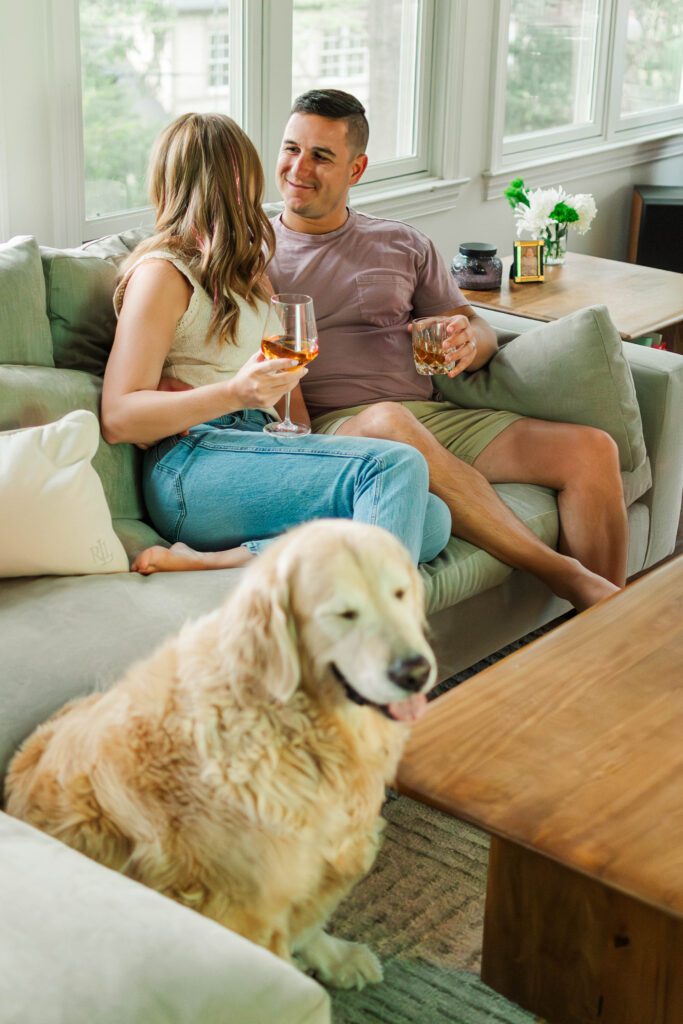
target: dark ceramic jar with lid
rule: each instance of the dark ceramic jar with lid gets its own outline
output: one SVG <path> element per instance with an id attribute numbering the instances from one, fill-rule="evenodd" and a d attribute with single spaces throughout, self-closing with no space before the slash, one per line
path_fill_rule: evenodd
<path id="1" fill-rule="evenodd" d="M 459 254 L 452 260 L 451 271 L 461 289 L 482 290 L 491 290 L 500 288 L 502 276 L 502 262 L 496 255 L 497 249 L 492 244 L 475 242 L 466 242 L 459 245 Z"/>

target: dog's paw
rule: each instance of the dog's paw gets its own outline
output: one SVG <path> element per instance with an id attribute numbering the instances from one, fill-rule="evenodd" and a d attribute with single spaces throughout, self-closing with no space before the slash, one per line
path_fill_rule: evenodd
<path id="1" fill-rule="evenodd" d="M 358 943 L 345 942 L 344 956 L 335 964 L 326 981 L 334 987 L 348 989 L 354 988 L 360 990 L 367 984 L 372 984 L 381 982 L 383 978 L 383 970 L 380 961 L 368 946 Z"/>
<path id="2" fill-rule="evenodd" d="M 334 987 L 346 989 L 362 989 L 367 984 L 380 982 L 384 976 L 380 961 L 368 946 L 334 937 L 320 931 L 305 947 L 298 952 L 298 959 L 302 960 L 315 974 L 319 980 Z"/>

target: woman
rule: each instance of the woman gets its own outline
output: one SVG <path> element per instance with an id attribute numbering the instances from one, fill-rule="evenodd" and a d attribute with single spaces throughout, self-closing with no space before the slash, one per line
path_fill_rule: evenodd
<path id="1" fill-rule="evenodd" d="M 168 126 L 157 141 L 150 165 L 150 193 L 156 212 L 155 233 L 131 254 L 114 297 L 119 323 L 105 375 L 102 405 L 103 434 L 109 443 L 132 442 L 145 448 L 142 490 L 155 529 L 175 546 L 146 550 L 132 566 L 139 571 L 237 566 L 249 560 L 269 539 L 304 521 L 327 516 L 349 518 L 386 527 L 406 545 L 415 562 L 430 560 L 447 544 L 451 521 L 446 505 L 430 493 L 424 457 L 408 446 L 375 440 L 310 436 L 284 442 L 262 431 L 287 392 L 292 392 L 298 418 L 305 414 L 298 382 L 307 371 L 288 359 L 265 360 L 259 349 L 264 332 L 274 333 L 265 268 L 275 246 L 272 228 L 262 209 L 263 172 L 254 146 L 233 120 L 220 114 L 185 114 Z M 161 376 L 176 383 L 159 390 Z"/>

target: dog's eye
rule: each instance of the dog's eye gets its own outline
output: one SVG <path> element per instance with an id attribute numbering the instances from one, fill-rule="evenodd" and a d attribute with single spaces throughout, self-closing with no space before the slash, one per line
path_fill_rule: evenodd
<path id="1" fill-rule="evenodd" d="M 401 589 L 399 589 L 395 591 L 394 595 L 397 599 L 401 600 L 405 595 L 405 590 Z"/>
<path id="2" fill-rule="evenodd" d="M 340 617 L 347 620 L 353 620 L 358 618 L 358 611 L 351 609 L 346 610 L 346 611 L 339 613 Z"/>

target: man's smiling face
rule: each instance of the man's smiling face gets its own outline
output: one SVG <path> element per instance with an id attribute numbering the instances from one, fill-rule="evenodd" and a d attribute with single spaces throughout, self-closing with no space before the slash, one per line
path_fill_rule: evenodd
<path id="1" fill-rule="evenodd" d="M 285 204 L 284 222 L 290 229 L 311 233 L 326 233 L 342 226 L 346 219 L 346 205 L 350 186 L 360 179 L 368 162 L 364 154 L 356 155 L 350 151 L 347 138 L 347 126 L 345 120 L 335 120 L 311 114 L 294 113 L 290 118 L 286 126 L 276 169 L 277 185 Z"/>

